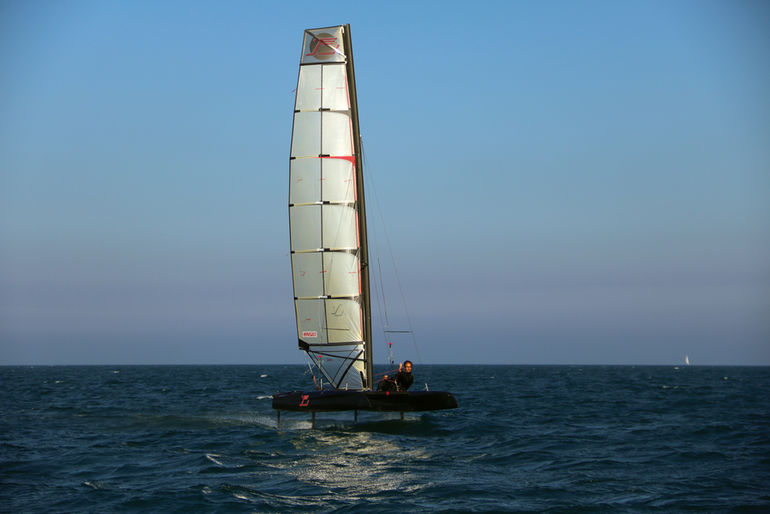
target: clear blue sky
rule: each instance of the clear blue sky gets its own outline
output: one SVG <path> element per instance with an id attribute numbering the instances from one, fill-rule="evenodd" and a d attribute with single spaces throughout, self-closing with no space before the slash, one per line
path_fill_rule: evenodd
<path id="1" fill-rule="evenodd" d="M 303 29 L 345 23 L 352 25 L 362 131 L 367 153 L 367 185 L 375 185 L 424 363 L 681 363 L 687 353 L 695 364 L 770 364 L 770 4 L 764 1 L 412 2 L 4 1 L 0 2 L 0 364 L 201 363 L 302 363 L 294 327 L 288 236 L 288 161 L 293 99 Z M 376 362 L 386 361 L 384 343 L 375 340 Z M 415 356 L 408 345 L 397 350 L 398 360 Z"/>

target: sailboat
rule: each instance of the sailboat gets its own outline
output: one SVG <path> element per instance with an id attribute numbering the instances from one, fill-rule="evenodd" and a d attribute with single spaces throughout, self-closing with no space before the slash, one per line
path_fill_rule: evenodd
<path id="1" fill-rule="evenodd" d="M 308 412 L 358 410 L 390 411 L 422 411 L 457 408 L 457 402 L 451 393 L 438 391 L 377 392 L 373 368 L 372 333 L 366 215 L 361 150 L 353 58 L 349 25 L 304 30 L 294 111 L 290 158 L 289 222 L 295 311 L 299 349 L 305 351 L 320 376 L 314 390 L 279 393 L 274 395 L 272 405 L 279 415 L 281 410 Z"/>
<path id="2" fill-rule="evenodd" d="M 686 353 L 685 358 L 685 365 L 689 366 L 690 364 L 689 356 Z"/>

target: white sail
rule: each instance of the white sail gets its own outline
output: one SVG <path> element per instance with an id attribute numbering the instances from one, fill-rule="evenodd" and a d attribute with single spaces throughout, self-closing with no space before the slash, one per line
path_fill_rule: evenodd
<path id="1" fill-rule="evenodd" d="M 358 201 L 356 145 L 357 133 L 350 73 L 349 58 L 343 41 L 345 26 L 305 30 L 296 96 L 290 159 L 290 182 L 289 207 L 291 256 L 299 347 L 306 351 L 333 387 L 359 389 L 367 386 L 366 321 L 364 290 L 362 283 L 362 223 Z"/>

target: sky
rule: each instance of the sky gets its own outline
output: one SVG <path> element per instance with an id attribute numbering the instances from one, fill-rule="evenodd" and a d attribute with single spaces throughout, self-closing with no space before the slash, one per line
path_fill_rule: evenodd
<path id="1" fill-rule="evenodd" d="M 386 297 L 401 305 L 389 309 L 390 328 L 413 329 L 418 348 L 409 341 L 394 342 L 396 360 L 411 358 L 421 364 L 681 364 L 687 354 L 693 364 L 770 366 L 770 3 L 750 0 L 431 2 L 84 1 L 0 1 L 0 364 L 300 364 L 306 361 L 297 348 L 288 242 L 288 163 L 293 106 L 303 29 L 350 23 L 354 47 L 373 259 L 383 271 Z M 386 344 L 375 326 L 375 363 L 387 362 Z"/>

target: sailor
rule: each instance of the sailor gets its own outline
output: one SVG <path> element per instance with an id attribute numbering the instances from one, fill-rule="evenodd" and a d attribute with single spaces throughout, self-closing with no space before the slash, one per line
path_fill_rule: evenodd
<path id="1" fill-rule="evenodd" d="M 413 365 L 411 361 L 407 360 L 402 364 L 404 365 L 399 364 L 399 371 L 394 378 L 395 383 L 398 391 L 407 391 L 414 381 L 414 377 L 412 374 L 413 369 Z"/>
<path id="2" fill-rule="evenodd" d="M 413 365 L 411 361 L 407 360 L 403 364 L 399 364 L 399 371 L 392 379 L 388 375 L 384 375 L 383 380 L 378 385 L 378 391 L 391 392 L 405 392 L 413 384 L 414 378 L 412 374 Z"/>

